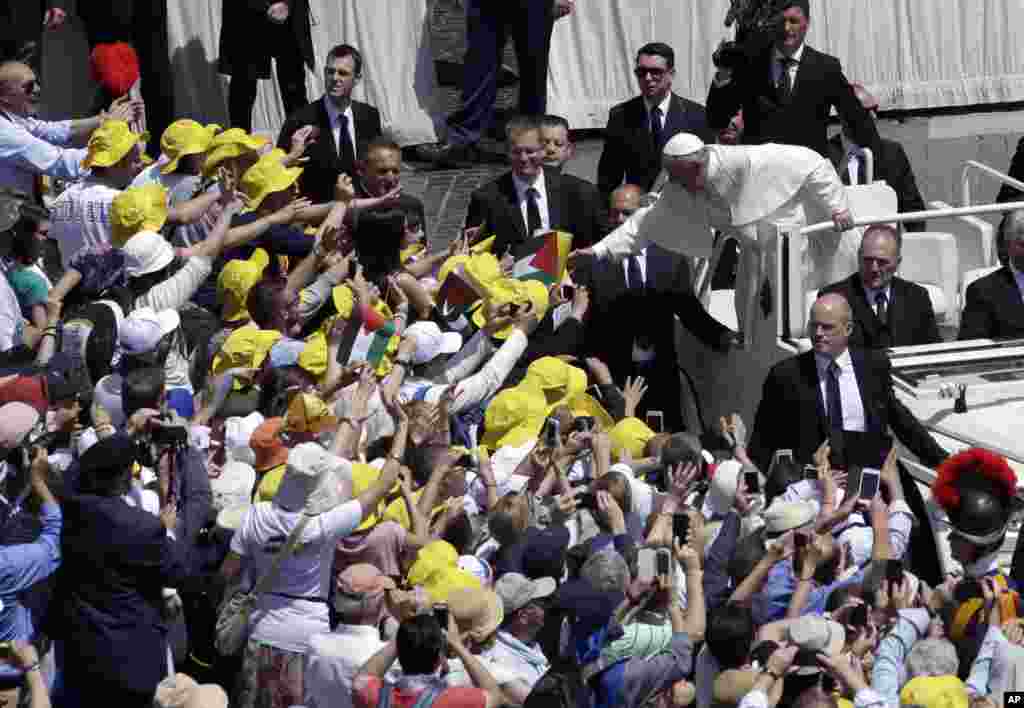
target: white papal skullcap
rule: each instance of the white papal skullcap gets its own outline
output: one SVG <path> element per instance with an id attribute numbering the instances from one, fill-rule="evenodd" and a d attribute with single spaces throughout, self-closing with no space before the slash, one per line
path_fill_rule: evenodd
<path id="1" fill-rule="evenodd" d="M 691 157 L 696 159 L 700 158 L 706 144 L 696 135 L 688 133 L 678 133 L 667 142 L 663 150 L 664 157 L 676 158 Z"/>

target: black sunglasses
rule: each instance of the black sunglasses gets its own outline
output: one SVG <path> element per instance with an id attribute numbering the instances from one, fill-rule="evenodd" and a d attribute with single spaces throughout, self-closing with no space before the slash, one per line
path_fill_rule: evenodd
<path id="1" fill-rule="evenodd" d="M 634 75 L 638 78 L 644 78 L 648 73 L 654 78 L 660 78 L 665 75 L 668 71 L 667 69 L 642 67 L 638 67 L 634 69 Z"/>

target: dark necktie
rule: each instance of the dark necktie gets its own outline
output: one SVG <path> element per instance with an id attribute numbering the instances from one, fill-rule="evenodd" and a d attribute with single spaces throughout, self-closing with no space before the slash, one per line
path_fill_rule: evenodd
<path id="1" fill-rule="evenodd" d="M 663 129 L 662 112 L 660 108 L 656 106 L 651 110 L 650 115 L 652 142 L 655 153 L 660 155 L 663 148 Z"/>
<path id="2" fill-rule="evenodd" d="M 882 292 L 878 292 L 875 296 L 876 310 L 876 314 L 880 322 L 884 325 L 888 326 L 888 318 L 887 297 L 884 291 Z"/>
<path id="3" fill-rule="evenodd" d="M 539 193 L 535 188 L 531 187 L 526 190 L 527 213 L 528 219 L 528 235 L 533 236 L 538 230 L 542 229 L 542 222 L 538 202 Z"/>
<path id="4" fill-rule="evenodd" d="M 349 169 L 354 166 L 355 160 L 355 153 L 348 127 L 349 121 L 347 115 L 341 113 L 338 117 L 339 130 L 338 143 L 338 152 L 341 162 Z"/>
<path id="5" fill-rule="evenodd" d="M 638 255 L 630 255 L 628 262 L 628 289 L 632 291 L 642 291 L 645 286 L 643 275 L 640 265 Z"/>
<path id="6" fill-rule="evenodd" d="M 792 58 L 784 57 L 779 59 L 780 71 L 778 86 L 779 97 L 785 102 L 789 102 L 792 94 L 792 90 L 793 86 L 790 74 L 790 67 L 798 63 Z"/>
<path id="7" fill-rule="evenodd" d="M 829 420 L 830 442 L 833 459 L 842 460 L 843 444 L 843 420 L 841 396 L 839 382 L 841 370 L 836 362 L 832 361 L 828 364 L 826 385 L 827 393 L 827 411 Z"/>

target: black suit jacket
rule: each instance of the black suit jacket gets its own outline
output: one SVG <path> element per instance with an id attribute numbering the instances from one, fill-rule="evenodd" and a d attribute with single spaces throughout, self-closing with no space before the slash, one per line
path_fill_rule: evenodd
<path id="1" fill-rule="evenodd" d="M 340 174 L 344 173 L 355 179 L 355 164 L 344 164 L 340 156 L 324 102 L 327 98 L 321 97 L 297 111 L 285 121 L 279 136 L 278 146 L 287 152 L 290 148 L 291 136 L 300 128 L 306 125 L 316 126 L 319 130 L 319 138 L 307 148 L 305 155 L 309 158 L 300 180 L 301 192 L 318 204 L 333 201 L 336 181 Z M 382 135 L 380 112 L 370 105 L 356 101 L 351 102 L 357 145 L 353 146 L 358 157 L 361 146 Z"/>
<path id="2" fill-rule="evenodd" d="M 649 191 L 661 170 L 661 150 L 655 150 L 651 137 L 648 111 L 641 95 L 630 100 L 612 107 L 605 131 L 605 141 L 598 165 L 598 188 L 605 197 L 624 182 L 635 185 Z M 709 130 L 704 106 L 672 93 L 668 114 L 664 119 L 663 136 L 665 142 L 679 132 L 690 132 L 698 135 L 706 142 L 713 142 L 713 133 Z"/>
<path id="3" fill-rule="evenodd" d="M 686 260 L 680 255 L 651 243 L 647 248 L 646 287 L 642 294 L 627 290 L 623 263 L 604 260 L 592 260 L 574 275 L 577 282 L 589 288 L 591 303 L 586 325 L 586 347 L 590 352 L 604 360 L 614 375 L 620 378 L 631 369 L 634 340 L 639 336 L 650 338 L 657 352 L 658 362 L 674 371 L 677 365 L 674 316 L 679 316 L 682 324 L 710 348 L 718 350 L 728 329 L 709 314 L 694 293 L 690 271 Z"/>
<path id="4" fill-rule="evenodd" d="M 764 471 L 768 470 L 775 451 L 779 449 L 793 449 L 797 462 L 810 463 L 815 451 L 829 434 L 825 403 L 822 398 L 814 354 L 812 350 L 779 362 L 770 371 L 764 383 L 762 397 L 757 409 L 749 447 L 751 459 Z M 850 353 L 860 390 L 868 432 L 886 433 L 890 427 L 897 438 L 926 464 L 935 467 L 948 455 L 932 438 L 913 415 L 895 396 L 892 387 L 890 361 L 882 351 L 851 349 Z"/>
<path id="5" fill-rule="evenodd" d="M 268 79 L 271 75 L 271 61 L 274 45 L 279 36 L 279 29 L 267 18 L 267 11 L 271 3 L 269 0 L 224 0 L 222 6 L 222 19 L 219 43 L 218 72 L 231 76 L 258 79 Z M 303 61 L 310 70 L 315 70 L 314 53 L 312 39 L 309 0 L 288 0 L 289 10 L 288 28 L 294 35 L 301 52 Z M 91 0 L 79 0 L 78 6 L 110 6 L 111 2 L 95 2 Z M 133 0 L 115 0 L 119 3 L 138 4 Z M 121 14 L 115 10 L 114 15 Z"/>
<path id="6" fill-rule="evenodd" d="M 897 346 L 929 344 L 941 341 L 933 308 L 929 295 L 923 287 L 897 277 L 891 281 L 891 300 L 888 311 L 888 326 L 884 325 L 878 318 L 873 307 L 869 306 L 862 280 L 858 272 L 846 279 L 823 288 L 818 294 L 835 293 L 843 295 L 850 304 L 853 312 L 854 328 L 849 343 L 852 348 L 882 349 Z"/>
<path id="7" fill-rule="evenodd" d="M 915 177 L 904 149 L 899 142 L 880 137 L 880 152 L 874 154 L 874 179 L 884 180 L 897 194 L 899 212 L 903 213 L 926 210 L 924 202 L 916 183 Z M 849 184 L 849 176 L 845 162 L 846 157 L 841 137 L 837 135 L 829 141 L 830 158 L 844 184 Z M 904 222 L 904 230 L 912 232 L 924 231 L 926 227 L 925 221 Z M 860 167 L 859 184 L 866 184 L 863 161 Z"/>
<path id="8" fill-rule="evenodd" d="M 550 227 L 573 234 L 573 249 L 587 247 L 601 238 L 606 220 L 606 211 L 602 206 L 602 199 L 594 185 L 582 179 L 544 167 L 544 172 Z M 483 225 L 486 233 L 496 236 L 491 252 L 500 257 L 509 249 L 517 259 L 522 253 L 516 250 L 528 241 L 527 227 L 520 209 L 512 174 L 508 172 L 497 179 L 481 187 L 472 194 L 466 219 L 467 226 Z"/>
<path id="9" fill-rule="evenodd" d="M 973 282 L 966 290 L 965 304 L 962 314 L 959 336 L 961 340 L 982 338 L 1001 339 L 1024 338 L 1024 302 L 1010 266 L 1004 266 L 998 270 Z"/>
<path id="10" fill-rule="evenodd" d="M 789 101 L 783 100 L 773 82 L 772 73 L 773 50 L 771 46 L 755 49 L 733 73 L 731 82 L 718 88 L 712 84 L 707 101 L 708 120 L 713 130 L 723 129 L 739 109 L 743 109 L 744 126 L 743 141 L 752 145 L 771 142 L 805 146 L 828 158 L 827 128 L 831 109 L 835 107 L 840 117 L 850 124 L 855 142 L 879 154 L 879 136 L 874 122 L 856 97 L 837 59 L 805 45 Z"/>

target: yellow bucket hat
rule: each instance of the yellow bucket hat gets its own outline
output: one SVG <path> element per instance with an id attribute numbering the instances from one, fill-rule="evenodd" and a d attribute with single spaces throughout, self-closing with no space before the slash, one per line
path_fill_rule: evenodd
<path id="1" fill-rule="evenodd" d="M 328 352 L 326 337 L 323 332 L 318 330 L 307 337 L 305 346 L 298 356 L 298 366 L 319 379 L 326 373 Z"/>
<path id="2" fill-rule="evenodd" d="M 232 368 L 250 368 L 259 369 L 273 346 L 283 336 L 278 330 L 264 330 L 252 323 L 237 329 L 229 335 L 214 359 L 212 370 L 213 375 L 217 376 Z M 242 384 L 236 380 L 236 388 L 241 388 Z"/>
<path id="3" fill-rule="evenodd" d="M 165 130 L 161 137 L 161 149 L 163 153 L 170 161 L 160 169 L 162 174 L 171 174 L 178 166 L 181 157 L 205 152 L 210 147 L 213 137 L 221 130 L 221 126 L 214 124 L 204 126 L 192 119 L 180 119 L 170 124 Z"/>
<path id="4" fill-rule="evenodd" d="M 132 132 L 127 122 L 119 120 L 107 120 L 94 130 L 89 139 L 87 147 L 87 154 L 82 163 L 83 167 L 90 169 L 94 167 L 108 167 L 117 163 L 137 145 L 146 143 L 150 137 L 148 132 L 137 134 Z M 153 161 L 143 154 L 143 162 L 149 162 Z"/>
<path id="5" fill-rule="evenodd" d="M 587 416 L 593 417 L 603 431 L 608 431 L 615 425 L 615 421 L 598 400 L 597 400 L 585 392 L 574 395 L 566 402 L 574 417 Z"/>
<path id="6" fill-rule="evenodd" d="M 480 443 L 490 450 L 496 450 L 505 446 L 517 447 L 524 444 L 529 440 L 537 437 L 544 423 L 547 405 L 543 395 L 529 385 L 521 384 L 515 387 L 503 390 L 488 405 L 485 412 L 485 432 Z"/>
<path id="7" fill-rule="evenodd" d="M 408 584 L 423 587 L 433 602 L 445 602 L 452 591 L 461 588 L 481 588 L 479 579 L 458 567 L 458 551 L 447 542 L 438 540 L 427 544 L 418 552 L 416 560 L 410 568 L 407 577 Z"/>
<path id="8" fill-rule="evenodd" d="M 537 359 L 529 365 L 525 379 L 536 385 L 544 394 L 550 406 L 562 405 L 579 395 L 585 392 L 587 384 L 587 376 L 584 371 L 557 358 L 548 356 Z"/>
<path id="9" fill-rule="evenodd" d="M 902 705 L 918 705 L 927 708 L 968 708 L 970 700 L 965 685 L 957 676 L 919 676 L 906 683 L 900 693 L 900 701 Z"/>
<path id="10" fill-rule="evenodd" d="M 121 247 L 133 236 L 142 231 L 158 232 L 166 222 L 168 213 L 167 204 L 167 191 L 160 183 L 148 183 L 141 186 L 127 189 L 118 194 L 113 200 L 110 211 L 111 241 L 114 246 Z"/>
<path id="11" fill-rule="evenodd" d="M 301 167 L 289 168 L 284 167 L 279 156 L 274 150 L 267 154 L 260 157 L 258 161 L 243 174 L 240 183 L 240 189 L 247 199 L 249 210 L 257 209 L 268 195 L 284 190 L 296 182 L 303 171 Z"/>
<path id="12" fill-rule="evenodd" d="M 647 442 L 656 435 L 643 421 L 633 417 L 629 417 L 620 421 L 611 428 L 608 433 L 612 443 L 612 455 L 617 459 L 621 458 L 623 451 L 627 451 L 632 459 L 637 459 L 643 457 Z"/>
<path id="13" fill-rule="evenodd" d="M 226 323 L 250 318 L 246 305 L 247 297 L 252 287 L 259 282 L 269 261 L 269 255 L 263 248 L 257 248 L 247 260 L 235 259 L 228 262 L 221 271 L 217 281 L 217 298 L 222 307 L 222 318 Z"/>
<path id="14" fill-rule="evenodd" d="M 324 401 L 318 396 L 308 393 L 301 393 L 293 397 L 284 418 L 283 430 L 290 432 L 318 434 L 336 425 L 338 421 Z"/>
<path id="15" fill-rule="evenodd" d="M 213 137 L 208 147 L 202 170 L 204 177 L 211 177 L 222 162 L 249 152 L 254 152 L 263 148 L 268 142 L 267 138 L 250 135 L 240 128 L 230 128 Z"/>
<path id="16" fill-rule="evenodd" d="M 488 252 L 476 253 L 469 256 L 465 264 L 465 272 L 479 283 L 485 287 L 503 279 L 505 277 L 498 260 L 494 255 Z"/>

